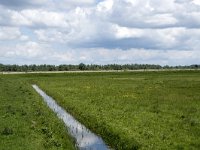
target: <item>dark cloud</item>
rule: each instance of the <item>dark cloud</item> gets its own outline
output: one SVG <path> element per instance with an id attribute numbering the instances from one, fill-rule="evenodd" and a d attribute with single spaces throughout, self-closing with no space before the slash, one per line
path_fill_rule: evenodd
<path id="1" fill-rule="evenodd" d="M 35 0 L 1 0 L 0 2 L 0 6 L 1 5 L 5 7 L 7 7 L 13 9 L 18 9 L 31 8 L 38 7 L 43 5 L 48 1 L 43 0 L 39 1 L 40 0 L 33 1 Z"/>
<path id="2" fill-rule="evenodd" d="M 133 48 L 144 49 L 160 49 L 160 46 L 157 45 L 155 40 L 147 38 L 143 37 L 145 38 L 132 38 L 114 39 L 104 39 L 106 38 L 99 39 L 95 39 L 91 41 L 81 41 L 74 43 L 70 43 L 70 46 L 76 48 L 91 48 L 91 47 L 95 48 L 102 47 L 108 49 L 116 49 L 116 48 L 120 49 L 124 49 L 124 50 Z"/>
<path id="3" fill-rule="evenodd" d="M 175 3 L 181 3 L 179 4 L 183 3 L 187 3 L 192 1 L 190 0 L 175 0 Z"/>

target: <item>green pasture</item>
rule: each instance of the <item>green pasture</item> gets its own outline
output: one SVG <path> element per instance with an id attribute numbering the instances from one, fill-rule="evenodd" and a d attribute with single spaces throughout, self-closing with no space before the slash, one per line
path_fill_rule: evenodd
<path id="1" fill-rule="evenodd" d="M 0 150 L 40 150 L 47 149 L 56 150 L 60 149 L 67 150 L 71 150 L 75 149 L 73 140 L 67 135 L 67 130 L 63 123 L 59 120 L 55 114 L 49 109 L 43 101 L 41 97 L 34 91 L 29 82 L 23 77 L 19 75 L 0 75 Z"/>
<path id="2" fill-rule="evenodd" d="M 54 98 L 58 103 L 82 123 L 94 132 L 100 135 L 108 145 L 115 149 L 145 149 L 149 150 L 162 149 L 200 149 L 200 71 L 165 71 L 161 72 L 157 71 L 155 72 L 136 72 L 92 73 L 73 73 L 51 74 L 33 74 L 11 75 L 0 75 L 0 81 L 1 93 L 0 108 L 1 121 L 0 128 L 0 145 L 6 146 L 8 144 L 12 148 L 14 143 L 20 147 L 21 145 L 35 148 L 35 145 L 44 148 L 61 149 L 65 147 L 72 148 L 73 143 L 67 135 L 66 128 L 47 107 L 42 100 L 32 88 L 30 84 L 36 84 L 48 94 Z M 53 134 L 50 140 L 47 133 L 43 133 L 43 127 Z M 7 128 L 12 130 L 12 134 L 5 135 L 4 132 Z M 37 116 L 38 109 L 43 112 Z M 14 110 L 14 114 L 10 113 L 10 108 Z M 22 115 L 24 111 L 27 115 Z"/>

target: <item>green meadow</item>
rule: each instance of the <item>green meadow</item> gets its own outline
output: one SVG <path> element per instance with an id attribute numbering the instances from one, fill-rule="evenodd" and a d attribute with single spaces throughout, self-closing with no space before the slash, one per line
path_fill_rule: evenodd
<path id="1" fill-rule="evenodd" d="M 31 85 L 36 84 L 48 94 L 54 98 L 60 106 L 64 108 L 78 120 L 103 138 L 106 143 L 114 149 L 121 149 L 125 150 L 134 149 L 151 150 L 160 149 L 200 149 L 200 71 L 146 71 L 138 72 L 82 73 L 39 74 L 5 75 L 0 75 L 0 113 L 1 117 L 0 130 L 0 146 L 4 149 L 12 149 L 17 146 L 20 149 L 49 149 L 73 149 L 74 142 L 67 133 L 67 130 L 63 124 L 49 108 L 45 104 L 40 96 L 32 89 Z"/>
<path id="2" fill-rule="evenodd" d="M 67 131 L 64 125 L 57 117 L 47 106 L 43 101 L 41 97 L 34 91 L 30 84 L 23 76 L 17 75 L 0 75 L 0 150 L 37 150 L 48 149 L 55 150 L 59 149 L 68 150 L 73 150 L 75 149 L 73 140 L 68 136 Z"/>

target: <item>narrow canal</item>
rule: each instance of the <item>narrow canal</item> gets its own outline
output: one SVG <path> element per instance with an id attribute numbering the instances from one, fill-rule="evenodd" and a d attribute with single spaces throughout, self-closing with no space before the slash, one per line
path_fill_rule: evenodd
<path id="1" fill-rule="evenodd" d="M 44 100 L 47 104 L 57 115 L 60 119 L 62 119 L 65 124 L 68 128 L 68 130 L 71 135 L 76 141 L 76 146 L 81 150 L 109 150 L 109 148 L 102 139 L 102 138 L 97 135 L 96 135 L 79 122 L 71 115 L 67 112 L 61 107 L 59 106 L 53 98 L 49 96 L 36 85 L 32 85 L 32 86 L 37 92 L 39 94 L 43 97 Z"/>

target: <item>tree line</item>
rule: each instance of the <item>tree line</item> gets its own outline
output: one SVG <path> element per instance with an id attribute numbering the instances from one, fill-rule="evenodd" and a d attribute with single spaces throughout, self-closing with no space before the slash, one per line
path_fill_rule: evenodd
<path id="1" fill-rule="evenodd" d="M 126 64 L 122 65 L 118 64 L 109 64 L 105 65 L 87 64 L 81 63 L 77 65 L 70 65 L 72 64 L 66 65 L 67 64 L 59 65 L 45 65 L 47 64 L 39 65 L 34 65 L 36 64 L 30 65 L 15 65 L 17 64 L 12 65 L 8 65 L 0 64 L 0 72 L 26 72 L 43 71 L 69 71 L 88 70 L 128 70 L 153 69 L 200 69 L 200 65 L 194 64 L 196 65 L 182 66 L 167 66 L 169 65 L 163 66 L 151 64 Z"/>

